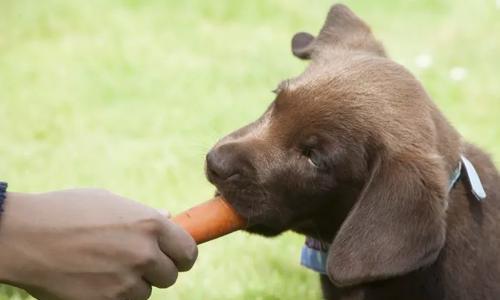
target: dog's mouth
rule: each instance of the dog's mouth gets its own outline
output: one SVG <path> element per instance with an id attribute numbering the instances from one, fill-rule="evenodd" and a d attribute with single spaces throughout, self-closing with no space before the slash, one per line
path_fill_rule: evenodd
<path id="1" fill-rule="evenodd" d="M 293 213 L 286 209 L 280 200 L 279 193 L 273 192 L 271 188 L 266 188 L 262 182 L 258 182 L 257 178 L 247 176 L 243 177 L 221 179 L 215 174 L 206 169 L 206 174 L 208 181 L 216 187 L 216 195 L 220 195 L 224 197 L 228 203 L 234 208 L 234 210 L 246 220 L 248 225 L 246 231 L 266 236 L 275 236 L 291 228 L 291 218 Z"/>
<path id="2" fill-rule="evenodd" d="M 288 224 L 288 219 L 284 213 L 279 211 L 277 207 L 274 208 L 269 197 L 263 192 L 256 189 L 238 189 L 228 188 L 222 189 L 218 186 L 215 194 L 223 196 L 226 200 L 234 209 L 238 213 L 246 220 L 248 225 L 245 231 L 269 237 L 278 235 L 292 227 Z"/>

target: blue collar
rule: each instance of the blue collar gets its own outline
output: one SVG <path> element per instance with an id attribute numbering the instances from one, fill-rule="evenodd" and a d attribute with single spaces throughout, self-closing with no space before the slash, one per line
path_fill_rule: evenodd
<path id="1" fill-rule="evenodd" d="M 302 249 L 300 262 L 302 266 L 321 274 L 326 274 L 326 262 L 329 248 L 329 244 L 310 237 L 306 237 L 306 241 Z M 483 201 L 487 197 L 480 179 L 472 163 L 465 157 L 461 155 L 457 168 L 453 171 L 449 179 L 448 192 L 450 192 L 461 176 L 464 170 L 469 183 L 471 191 L 477 201 Z"/>

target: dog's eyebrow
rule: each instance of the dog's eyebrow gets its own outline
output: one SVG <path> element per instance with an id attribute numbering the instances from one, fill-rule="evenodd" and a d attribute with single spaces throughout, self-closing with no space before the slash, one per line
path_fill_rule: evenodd
<path id="1" fill-rule="evenodd" d="M 278 86 L 273 90 L 272 91 L 273 93 L 278 94 L 282 91 L 288 88 L 289 84 L 289 79 L 287 79 L 282 81 L 278 84 Z"/>

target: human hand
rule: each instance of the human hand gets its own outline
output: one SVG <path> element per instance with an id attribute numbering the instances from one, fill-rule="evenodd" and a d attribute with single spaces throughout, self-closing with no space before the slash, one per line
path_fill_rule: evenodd
<path id="1" fill-rule="evenodd" d="M 192 238 L 182 229 L 170 221 L 156 210 L 106 191 L 93 189 L 76 189 L 39 194 L 8 193 L 3 213 L 0 217 L 0 281 L 23 288 L 38 299 L 49 300 L 98 300 L 102 299 L 131 300 L 140 300 L 149 298 L 152 286 L 166 288 L 175 282 L 179 271 L 186 271 L 190 269 L 197 257 L 197 248 Z"/>

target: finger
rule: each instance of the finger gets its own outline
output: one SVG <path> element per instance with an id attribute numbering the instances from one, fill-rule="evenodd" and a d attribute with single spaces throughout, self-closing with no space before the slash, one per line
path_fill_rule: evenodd
<path id="1" fill-rule="evenodd" d="M 172 260 L 168 257 L 158 248 L 158 253 L 157 258 L 154 264 L 150 264 L 146 270 L 145 268 L 143 277 L 145 281 L 156 287 L 161 288 L 166 288 L 174 284 L 178 276 L 178 272 L 177 268 Z"/>
<path id="2" fill-rule="evenodd" d="M 182 228 L 169 220 L 163 219 L 162 226 L 158 240 L 160 248 L 174 263 L 179 271 L 186 271 L 190 269 L 196 260 L 198 252 L 196 244 L 192 237 Z"/>
<path id="3" fill-rule="evenodd" d="M 137 282 L 129 291 L 124 297 L 124 299 L 131 300 L 144 300 L 148 299 L 151 295 L 152 290 L 151 285 L 146 282 L 143 280 L 138 280 Z"/>

